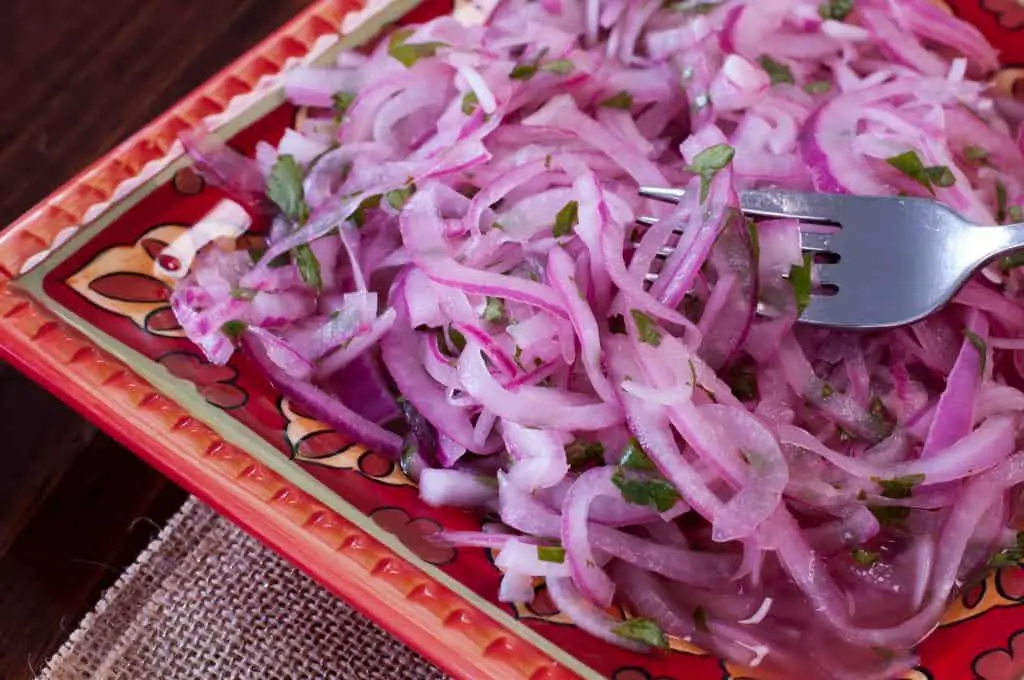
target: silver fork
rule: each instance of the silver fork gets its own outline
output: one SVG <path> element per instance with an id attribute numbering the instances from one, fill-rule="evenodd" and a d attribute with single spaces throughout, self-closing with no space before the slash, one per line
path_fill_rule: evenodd
<path id="1" fill-rule="evenodd" d="M 944 306 L 979 267 L 1024 246 L 1024 223 L 999 226 L 981 226 L 970 223 L 943 205 L 929 199 L 894 197 L 870 197 L 763 190 L 740 192 L 742 212 L 752 217 L 795 219 L 801 221 L 802 250 L 822 256 L 816 259 L 817 282 L 810 301 L 799 320 L 814 325 L 864 330 L 894 327 L 917 321 Z M 644 187 L 639 191 L 643 197 L 676 204 L 686 193 L 679 189 Z M 637 221 L 649 225 L 658 221 L 654 218 L 642 217 Z M 665 248 L 660 255 L 669 255 L 672 248 Z"/>

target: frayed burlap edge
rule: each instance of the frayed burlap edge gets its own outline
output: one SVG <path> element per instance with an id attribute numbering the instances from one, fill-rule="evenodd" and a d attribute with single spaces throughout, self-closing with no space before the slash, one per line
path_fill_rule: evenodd
<path id="1" fill-rule="evenodd" d="M 313 678 L 441 680 L 445 675 L 251 537 L 197 501 L 191 498 L 131 567 L 118 580 L 47 665 L 38 680 L 144 680 L 159 678 L 163 680 L 276 680 Z"/>

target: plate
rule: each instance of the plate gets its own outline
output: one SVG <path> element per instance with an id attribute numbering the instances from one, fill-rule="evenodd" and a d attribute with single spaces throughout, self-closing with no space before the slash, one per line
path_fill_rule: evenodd
<path id="1" fill-rule="evenodd" d="M 302 112 L 286 103 L 276 86 L 277 74 L 298 64 L 329 61 L 337 51 L 367 44 L 391 22 L 421 20 L 474 7 L 440 0 L 373 2 L 365 9 L 344 0 L 323 0 L 310 8 L 22 217 L 0 236 L 0 354 L 165 473 L 255 535 L 454 676 L 545 679 L 606 677 L 615 680 L 722 680 L 759 677 L 755 670 L 731 667 L 678 639 L 667 653 L 645 657 L 613 647 L 576 629 L 560 616 L 540 585 L 533 606 L 509 606 L 495 601 L 500 575 L 488 550 L 436 546 L 423 538 L 441 527 L 451 530 L 480 529 L 480 515 L 422 505 L 413 485 L 391 461 L 335 433 L 282 398 L 237 353 L 228 366 L 211 366 L 183 335 L 168 305 L 171 282 L 155 275 L 154 260 L 161 248 L 207 213 L 224 197 L 204 183 L 180 156 L 177 134 L 202 122 L 248 154 L 260 139 L 274 143 Z M 1006 680 L 1024 674 L 1024 569 L 1005 569 L 965 590 L 921 649 L 922 665 L 906 678 Z M 1005 67 L 996 80 L 999 87 L 1024 100 L 1024 3 L 1020 0 L 962 0 L 939 4 L 976 24 L 1002 51 Z"/>

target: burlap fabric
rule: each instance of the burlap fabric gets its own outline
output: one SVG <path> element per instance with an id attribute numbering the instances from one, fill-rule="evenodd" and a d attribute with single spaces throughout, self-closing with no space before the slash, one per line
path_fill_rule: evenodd
<path id="1" fill-rule="evenodd" d="M 441 672 L 250 537 L 197 501 L 191 499 L 161 532 L 159 536 L 108 592 L 38 677 L 47 680 L 147 680 L 151 678 L 163 680 L 301 680 L 309 678 L 372 679 L 443 679 Z"/>

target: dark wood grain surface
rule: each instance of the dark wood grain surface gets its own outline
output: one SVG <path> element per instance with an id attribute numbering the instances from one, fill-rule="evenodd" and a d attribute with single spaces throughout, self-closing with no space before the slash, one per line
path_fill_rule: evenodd
<path id="1" fill-rule="evenodd" d="M 109 0 L 97 3 L 74 0 L 4 0 L 0 24 L 0 212 L 0 227 L 9 223 L 51 191 L 172 104 L 308 4 L 310 0 Z M 185 498 L 185 494 L 49 395 L 10 368 L 0 364 L 0 679 L 32 678 L 98 598 L 132 560 Z"/>

